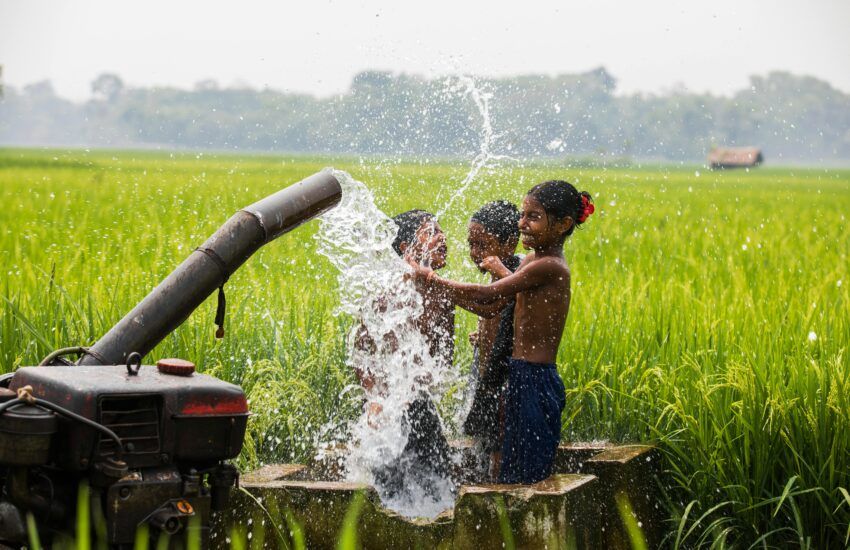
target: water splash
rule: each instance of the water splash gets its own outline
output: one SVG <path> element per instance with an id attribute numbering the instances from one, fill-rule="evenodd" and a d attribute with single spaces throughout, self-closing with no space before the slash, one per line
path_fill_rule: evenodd
<path id="1" fill-rule="evenodd" d="M 397 229 L 395 223 L 376 207 L 373 196 L 366 186 L 343 171 L 333 171 L 343 189 L 340 205 L 321 216 L 317 235 L 318 249 L 337 268 L 340 299 L 339 312 L 352 316 L 357 321 L 347 338 L 348 366 L 369 382 L 363 391 L 364 409 L 357 421 L 341 430 L 331 426 L 323 430 L 318 455 L 333 450 L 335 440 L 347 449 L 342 463 L 348 480 L 373 484 L 386 506 L 404 515 L 415 517 L 432 517 L 453 506 L 456 487 L 445 471 L 429 470 L 405 450 L 410 434 L 405 412 L 409 407 L 438 402 L 447 388 L 458 381 L 452 366 L 433 356 L 427 340 L 417 323 L 424 310 L 422 296 L 405 277 L 408 267 L 392 248 Z M 444 216 L 476 180 L 482 171 L 499 161 L 513 158 L 494 152 L 499 136 L 493 129 L 490 117 L 491 93 L 484 91 L 471 76 L 463 76 L 447 80 L 446 93 L 470 98 L 481 116 L 480 146 L 466 175 L 436 213 L 437 218 Z M 460 425 L 472 393 L 461 391 L 456 395 L 462 401 L 451 416 L 454 424 Z M 387 477 L 402 481 L 403 491 L 386 482 Z M 440 417 L 434 414 L 432 420 L 441 424 Z"/>
<path id="2" fill-rule="evenodd" d="M 433 516 L 454 505 L 454 486 L 446 476 L 434 471 L 422 476 L 421 465 L 405 460 L 404 454 L 410 431 L 404 415 L 410 404 L 425 395 L 438 400 L 451 367 L 431 355 L 428 342 L 416 322 L 423 313 L 423 298 L 404 274 L 410 269 L 391 247 L 398 229 L 395 223 L 376 207 L 373 196 L 366 186 L 343 171 L 332 171 L 342 186 L 342 199 L 338 206 L 321 216 L 319 229 L 316 235 L 319 253 L 327 257 L 337 269 L 340 302 L 338 312 L 353 316 L 355 323 L 347 338 L 348 364 L 367 383 L 364 391 L 365 403 L 363 413 L 347 431 L 347 455 L 344 460 L 347 479 L 374 485 L 386 506 L 407 516 Z M 381 481 L 381 473 L 394 468 L 405 481 L 403 491 Z"/>
<path id="3" fill-rule="evenodd" d="M 479 133 L 479 151 L 473 159 L 469 170 L 464 178 L 436 215 L 440 218 L 451 209 L 456 199 L 464 194 L 483 169 L 500 160 L 516 160 L 509 156 L 495 153 L 494 148 L 500 136 L 493 129 L 490 114 L 490 101 L 493 97 L 492 93 L 484 91 L 471 76 L 463 75 L 447 80 L 446 85 L 447 93 L 468 96 L 473 102 L 481 117 L 481 127 Z"/>

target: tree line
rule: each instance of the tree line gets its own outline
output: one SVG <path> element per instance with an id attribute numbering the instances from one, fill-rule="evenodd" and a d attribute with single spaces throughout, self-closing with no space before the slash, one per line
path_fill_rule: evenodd
<path id="1" fill-rule="evenodd" d="M 91 99 L 76 103 L 58 96 L 48 80 L 19 88 L 5 86 L 0 103 L 0 144 L 22 146 L 154 147 L 273 152 L 467 157 L 480 151 L 484 121 L 481 107 L 486 103 L 493 136 L 492 151 L 519 157 L 585 157 L 596 160 L 647 159 L 700 162 L 712 146 L 756 146 L 762 148 L 767 162 L 832 162 L 850 160 L 850 96 L 819 79 L 782 72 L 750 77 L 749 86 L 729 96 L 693 93 L 680 89 L 658 94 L 616 94 L 616 79 L 602 67 L 582 74 L 534 75 L 500 78 L 465 79 L 456 77 L 436 78 L 376 71 L 358 73 L 345 93 L 324 99 L 306 94 L 244 88 L 221 88 L 213 81 L 199 82 L 193 89 L 128 87 L 116 74 L 103 74 L 93 81 Z"/>

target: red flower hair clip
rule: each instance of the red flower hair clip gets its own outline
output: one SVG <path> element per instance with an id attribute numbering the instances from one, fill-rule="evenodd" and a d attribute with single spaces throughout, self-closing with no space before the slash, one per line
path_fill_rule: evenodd
<path id="1" fill-rule="evenodd" d="M 593 204 L 586 195 L 582 195 L 582 206 L 583 210 L 577 221 L 579 223 L 583 223 L 590 215 L 594 213 L 595 209 Z"/>

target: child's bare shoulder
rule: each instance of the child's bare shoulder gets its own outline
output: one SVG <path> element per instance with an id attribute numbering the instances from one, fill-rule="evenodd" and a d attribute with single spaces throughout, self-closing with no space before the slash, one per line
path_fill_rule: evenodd
<path id="1" fill-rule="evenodd" d="M 523 262 L 521 268 L 529 274 L 534 273 L 539 275 L 543 275 L 547 277 L 555 277 L 569 279 L 570 275 L 570 270 L 564 259 L 559 257 L 551 256 L 534 257 L 530 254 Z"/>
<path id="2" fill-rule="evenodd" d="M 569 269 L 564 258 L 555 256 L 545 256 L 537 257 L 530 253 L 523 262 L 523 266 L 528 267 L 532 267 L 536 269 L 551 269 L 569 272 Z"/>

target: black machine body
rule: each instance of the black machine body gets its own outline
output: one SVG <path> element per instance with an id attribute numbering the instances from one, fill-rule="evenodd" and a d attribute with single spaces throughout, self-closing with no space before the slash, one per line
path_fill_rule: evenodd
<path id="1" fill-rule="evenodd" d="M 0 482 L 4 488 L 0 506 L 0 545 L 26 544 L 25 516 L 32 513 L 44 542 L 49 543 L 54 534 L 73 531 L 79 484 L 88 484 L 94 520 L 104 522 L 108 543 L 117 548 L 133 545 L 137 526 L 147 522 L 155 538 L 161 533 L 176 535 L 185 531 L 194 518 L 203 545 L 207 544 L 210 512 L 225 508 L 229 491 L 238 481 L 237 469 L 226 462 L 240 453 L 249 412 L 245 396 L 240 387 L 199 373 L 172 374 L 154 366 L 137 366 L 133 371 L 124 365 L 86 366 L 22 367 L 7 382 L 9 388 L 0 390 L 0 397 L 8 407 L 0 416 Z M 54 405 L 48 407 L 18 399 L 20 395 L 38 396 L 38 401 Z M 112 431 L 117 440 L 93 425 Z"/>

